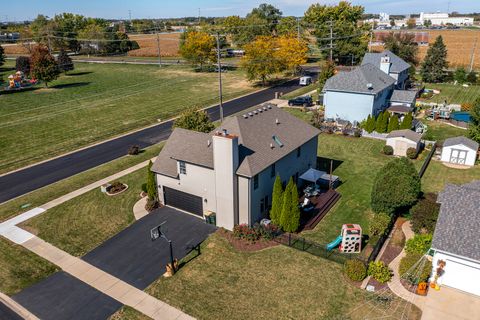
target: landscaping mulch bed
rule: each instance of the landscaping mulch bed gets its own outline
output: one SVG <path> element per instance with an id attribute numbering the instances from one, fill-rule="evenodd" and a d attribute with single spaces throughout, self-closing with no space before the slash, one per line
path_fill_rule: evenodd
<path id="1" fill-rule="evenodd" d="M 242 239 L 235 238 L 232 232 L 222 229 L 216 232 L 229 241 L 229 242 L 237 251 L 246 252 L 252 252 L 257 251 L 271 247 L 279 245 L 280 244 L 272 240 L 268 240 L 262 239 L 254 242 L 250 242 Z"/>
<path id="2" fill-rule="evenodd" d="M 371 285 L 375 288 L 375 292 L 377 292 L 381 290 L 390 290 L 387 283 L 383 283 L 383 284 L 372 278 L 371 277 L 367 285 Z"/>

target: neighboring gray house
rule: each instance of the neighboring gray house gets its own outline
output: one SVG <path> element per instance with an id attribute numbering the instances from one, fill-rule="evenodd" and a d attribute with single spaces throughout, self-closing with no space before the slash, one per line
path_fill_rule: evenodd
<path id="1" fill-rule="evenodd" d="M 376 66 L 380 66 L 381 70 L 395 79 L 395 87 L 398 89 L 406 89 L 406 81 L 408 81 L 410 64 L 409 64 L 389 50 L 385 50 L 380 53 L 366 53 L 362 61 L 362 65 L 367 64 L 371 64 Z"/>
<path id="2" fill-rule="evenodd" d="M 378 67 L 371 64 L 364 64 L 349 72 L 340 72 L 327 80 L 323 89 L 324 95 L 325 117 L 334 119 L 338 118 L 352 122 L 356 121 L 360 122 L 368 117 L 368 115 L 377 115 L 388 107 L 388 100 L 394 88 L 395 83 L 395 79 L 380 70 Z"/>
<path id="3" fill-rule="evenodd" d="M 201 133 L 178 128 L 174 130 L 152 167 L 156 175 L 160 201 L 164 204 L 180 209 L 201 217 L 208 212 L 215 213 L 217 226 L 232 230 L 234 225 L 244 223 L 251 225 L 267 216 L 271 202 L 273 184 L 277 173 L 285 184 L 291 176 L 296 180 L 307 170 L 316 166 L 317 154 L 318 130 L 275 106 L 269 104 L 242 116 L 227 118 L 213 133 Z"/>
<path id="4" fill-rule="evenodd" d="M 480 200 L 480 179 L 473 182 L 459 186 L 457 185 L 446 185 L 445 189 L 440 193 L 437 200 L 441 205 L 440 212 L 438 217 L 431 247 L 433 251 L 433 262 L 432 279 L 435 274 L 438 261 L 445 261 L 444 273 L 439 278 L 437 283 L 473 294 L 480 296 L 480 287 L 478 279 L 480 279 L 480 243 L 479 239 L 480 221 L 479 198 Z"/>

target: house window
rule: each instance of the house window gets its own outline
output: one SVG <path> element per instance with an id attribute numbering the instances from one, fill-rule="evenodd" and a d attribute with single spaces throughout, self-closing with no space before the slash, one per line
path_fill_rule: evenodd
<path id="1" fill-rule="evenodd" d="M 264 213 L 265 209 L 265 206 L 264 199 L 261 199 L 260 204 L 260 212 L 263 213 Z"/>
<path id="2" fill-rule="evenodd" d="M 264 199 L 265 207 L 265 211 L 266 211 L 268 212 L 270 208 L 269 205 L 269 199 L 268 195 L 264 197 L 265 201 Z"/>
<path id="3" fill-rule="evenodd" d="M 297 150 L 297 157 L 298 159 L 301 155 L 301 147 L 298 147 Z"/>
<path id="4" fill-rule="evenodd" d="M 183 161 L 179 161 L 179 168 L 180 174 L 186 174 L 186 163 Z"/>
<path id="5" fill-rule="evenodd" d="M 296 172 L 294 177 L 294 181 L 297 185 L 298 184 L 299 174 L 300 173 Z"/>
<path id="6" fill-rule="evenodd" d="M 259 184 L 258 177 L 258 173 L 256 176 L 255 174 L 253 181 L 254 179 L 254 189 L 257 189 Z"/>
<path id="7" fill-rule="evenodd" d="M 275 177 L 276 174 L 276 170 L 275 163 L 271 165 L 271 177 Z"/>

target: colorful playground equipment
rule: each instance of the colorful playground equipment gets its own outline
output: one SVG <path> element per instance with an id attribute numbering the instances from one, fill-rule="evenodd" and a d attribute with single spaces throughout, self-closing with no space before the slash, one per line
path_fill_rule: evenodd
<path id="1" fill-rule="evenodd" d="M 17 71 L 16 73 L 9 76 L 8 75 L 9 85 L 6 89 L 8 90 L 15 89 L 20 89 L 31 86 L 32 85 L 36 83 L 37 81 L 33 79 L 28 79 L 26 78 L 24 73 L 20 71 Z"/>
<path id="2" fill-rule="evenodd" d="M 326 246 L 326 250 L 330 251 L 339 246 L 340 252 L 347 253 L 359 253 L 361 250 L 362 234 L 362 230 L 359 224 L 343 224 L 340 235 L 333 241 Z"/>

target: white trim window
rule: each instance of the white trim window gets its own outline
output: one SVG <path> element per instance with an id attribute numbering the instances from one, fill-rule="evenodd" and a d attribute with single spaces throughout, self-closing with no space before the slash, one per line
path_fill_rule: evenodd
<path id="1" fill-rule="evenodd" d="M 186 163 L 183 161 L 179 161 L 179 170 L 180 174 L 185 174 L 187 173 L 186 168 Z"/>

